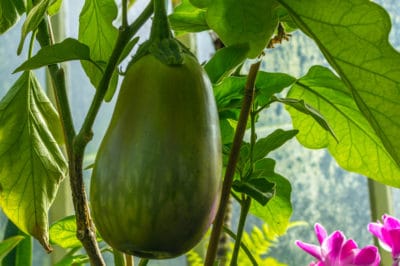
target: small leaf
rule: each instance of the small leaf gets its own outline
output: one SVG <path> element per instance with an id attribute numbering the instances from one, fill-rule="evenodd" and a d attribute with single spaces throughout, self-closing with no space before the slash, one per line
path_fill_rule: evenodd
<path id="1" fill-rule="evenodd" d="M 50 5 L 47 11 L 48 13 L 48 15 L 52 16 L 58 13 L 62 5 L 62 1 L 64 0 L 53 0 Z"/>
<path id="2" fill-rule="evenodd" d="M 118 10 L 115 1 L 111 0 L 86 0 L 80 15 L 79 24 L 79 41 L 87 45 L 90 49 L 90 55 L 92 60 L 96 61 L 102 61 L 107 62 L 111 55 L 118 34 L 118 30 L 113 26 L 112 22 L 116 19 Z M 80 61 L 93 86 L 97 88 L 102 77 L 103 73 L 94 65 L 85 61 Z M 109 86 L 108 90 L 114 91 L 118 81 L 117 69 L 116 69 Z"/>
<path id="3" fill-rule="evenodd" d="M 278 22 L 278 18 L 276 14 L 276 10 L 279 5 L 276 1 L 272 0 L 266 1 L 240 0 L 212 0 L 207 9 L 206 19 L 209 27 L 215 31 L 227 47 L 228 46 L 243 44 L 248 44 L 250 48 L 246 56 L 252 58 L 259 56 L 267 45 L 277 26 Z"/>
<path id="4" fill-rule="evenodd" d="M 183 0 L 182 3 L 175 8 L 173 13 L 169 16 L 169 20 L 172 28 L 178 35 L 190 32 L 199 32 L 204 31 L 209 29 L 205 17 L 206 11 L 202 9 L 196 7 L 191 4 L 189 0 Z"/>
<path id="5" fill-rule="evenodd" d="M 280 73 L 271 73 L 259 71 L 257 75 L 256 81 L 255 85 L 256 89 L 255 101 L 258 106 L 262 106 L 270 102 L 272 95 L 282 92 L 286 88 L 293 84 L 296 79 L 288 74 Z"/>
<path id="6" fill-rule="evenodd" d="M 66 249 L 82 247 L 82 243 L 78 239 L 76 236 L 77 228 L 76 223 L 76 219 L 75 215 L 71 215 L 63 218 L 52 224 L 49 231 L 51 244 L 52 243 Z M 97 241 L 102 241 L 99 235 L 97 235 Z"/>
<path id="7" fill-rule="evenodd" d="M 37 54 L 26 61 L 17 68 L 14 73 L 19 71 L 30 70 L 53 64 L 59 63 L 72 60 L 85 60 L 90 61 L 94 63 L 90 57 L 90 50 L 88 46 L 82 43 L 77 40 L 70 38 L 68 38 L 63 41 L 59 43 L 49 46 L 43 47 Z M 96 66 L 101 69 L 99 65 Z"/>
<path id="8" fill-rule="evenodd" d="M 318 110 L 315 109 L 311 106 L 304 102 L 304 100 L 289 98 L 274 98 L 278 101 L 294 108 L 298 111 L 310 116 L 325 130 L 330 133 L 333 138 L 338 142 L 340 142 L 339 141 L 335 134 L 333 130 L 324 117 L 320 114 Z"/>
<path id="9" fill-rule="evenodd" d="M 0 34 L 4 33 L 14 25 L 18 22 L 21 13 L 22 14 L 25 10 L 25 5 L 24 0 L 1 0 L 0 3 Z"/>
<path id="10" fill-rule="evenodd" d="M 294 137 L 298 132 L 298 130 L 290 130 L 286 131 L 281 129 L 276 130 L 266 137 L 259 139 L 255 144 L 253 157 L 254 155 L 254 161 L 256 161 L 262 159 L 266 156 L 272 151 L 278 148 Z"/>
<path id="11" fill-rule="evenodd" d="M 243 63 L 246 58 L 247 53 L 249 48 L 247 44 L 240 44 L 235 46 L 227 47 L 223 48 L 217 51 L 211 59 L 204 67 L 212 83 L 216 84 L 226 77 L 233 73 L 239 65 Z"/>
<path id="12" fill-rule="evenodd" d="M 26 237 L 19 235 L 18 235 L 6 239 L 0 242 L 0 262 L 2 261 L 4 257 L 16 247 L 20 242 L 20 241 L 24 239 Z"/>
<path id="13" fill-rule="evenodd" d="M 227 77 L 221 82 L 214 86 L 214 96 L 215 96 L 219 112 L 221 113 L 227 110 L 234 108 L 241 108 L 242 98 L 243 100 L 243 95 L 246 83 L 246 77 Z"/>
<path id="14" fill-rule="evenodd" d="M 248 195 L 252 198 L 254 199 L 262 205 L 266 205 L 269 200 L 274 196 L 275 188 L 275 184 L 270 182 L 265 178 L 255 178 L 244 181 L 235 180 L 232 187 L 235 191 L 240 193 L 244 193 Z"/>
<path id="15" fill-rule="evenodd" d="M 276 192 L 273 198 L 264 206 L 256 201 L 252 203 L 250 209 L 250 213 L 256 216 L 264 221 L 271 229 L 275 234 L 279 235 L 283 235 L 286 231 L 290 223 L 289 223 L 292 212 L 291 199 L 291 184 L 287 179 L 280 175 L 275 173 L 272 176 L 270 173 L 270 159 L 263 159 L 256 162 L 255 165 L 255 169 L 262 175 L 268 174 L 267 180 L 271 182 L 275 183 Z M 263 173 L 263 169 L 267 170 Z"/>
<path id="16" fill-rule="evenodd" d="M 23 25 L 21 31 L 21 37 L 19 45 L 17 51 L 18 56 L 22 51 L 26 36 L 27 36 L 29 32 L 36 30 L 43 18 L 46 13 L 48 7 L 50 3 L 50 0 L 43 0 L 39 2 L 29 11 L 29 12 Z"/>
<path id="17" fill-rule="evenodd" d="M 67 172 L 67 164 L 54 136 L 60 132 L 61 125 L 56 112 L 49 100 L 40 87 L 38 82 L 31 72 L 24 72 L 0 102 L 0 205 L 7 216 L 20 230 L 37 238 L 47 251 L 51 250 L 48 241 L 48 220 L 47 213 L 54 198 L 59 184 Z"/>

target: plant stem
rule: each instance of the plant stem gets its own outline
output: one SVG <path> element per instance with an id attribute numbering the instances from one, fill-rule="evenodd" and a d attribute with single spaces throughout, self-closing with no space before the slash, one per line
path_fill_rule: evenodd
<path id="1" fill-rule="evenodd" d="M 152 41 L 160 41 L 160 40 L 172 38 L 172 35 L 168 20 L 166 8 L 165 3 L 166 5 L 165 0 L 153 0 L 154 6 L 154 17 L 152 26 L 151 30 L 150 39 Z"/>
<path id="2" fill-rule="evenodd" d="M 236 266 L 237 264 L 238 257 L 239 251 L 241 245 L 241 241 L 247 216 L 250 208 L 251 202 L 251 198 L 247 196 L 246 197 L 243 201 L 241 207 L 240 217 L 237 231 L 235 243 L 230 266 Z"/>
<path id="3" fill-rule="evenodd" d="M 254 266 L 258 266 L 258 264 L 256 260 L 249 249 L 247 247 L 242 241 L 240 244 L 240 246 L 247 256 L 253 265 Z M 225 232 L 232 238 L 236 241 L 237 238 L 235 234 L 229 228 L 225 227 L 223 228 Z"/>
<path id="4" fill-rule="evenodd" d="M 105 72 L 93 100 L 83 125 L 78 135 L 76 135 L 68 100 L 64 71 L 56 64 L 48 66 L 53 84 L 57 106 L 62 124 L 69 163 L 70 184 L 76 216 L 77 226 L 77 237 L 81 242 L 87 253 L 91 265 L 101 266 L 105 265 L 104 261 L 101 255 L 96 239 L 95 229 L 90 214 L 83 178 L 83 165 L 84 151 L 87 144 L 91 138 L 91 129 L 110 82 L 111 77 L 115 69 L 122 51 L 131 38 L 150 16 L 153 10 L 152 5 L 149 5 L 134 23 L 127 28 L 121 27 L 118 38 Z M 50 45 L 53 38 L 49 29 L 45 19 L 40 23 L 37 38 L 42 47 Z"/>
<path id="5" fill-rule="evenodd" d="M 76 137 L 74 145 L 78 154 L 83 154 L 84 149 L 87 143 L 91 140 L 92 136 L 92 127 L 100 107 L 108 88 L 111 77 L 114 72 L 120 56 L 122 52 L 126 45 L 132 37 L 148 19 L 151 15 L 153 11 L 153 5 L 150 3 L 136 20 L 136 21 L 127 28 L 121 28 L 119 32 L 118 38 L 102 78 L 97 89 L 90 107 L 83 124 L 81 129 Z"/>
<path id="6" fill-rule="evenodd" d="M 122 0 L 122 27 L 126 28 L 127 26 L 128 28 L 128 13 L 127 15 L 128 11 L 128 0 Z"/>
<path id="7" fill-rule="evenodd" d="M 225 174 L 219 208 L 214 222 L 206 257 L 205 264 L 207 266 L 212 266 L 216 257 L 218 245 L 218 241 L 223 225 L 224 218 L 227 205 L 229 202 L 229 197 L 233 181 L 233 179 L 242 141 L 246 128 L 248 118 L 254 97 L 254 88 L 255 80 L 261 63 L 259 60 L 256 64 L 251 65 L 247 80 L 242 106 L 230 154 L 227 168 Z"/>

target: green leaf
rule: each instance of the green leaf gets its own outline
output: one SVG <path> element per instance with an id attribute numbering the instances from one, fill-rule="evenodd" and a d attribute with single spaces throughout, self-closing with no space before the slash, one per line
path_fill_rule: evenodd
<path id="1" fill-rule="evenodd" d="M 204 8 L 208 6 L 211 2 L 211 0 L 189 0 L 192 5 L 199 8 Z"/>
<path id="2" fill-rule="evenodd" d="M 204 67 L 211 81 L 211 82 L 215 84 L 219 82 L 224 78 L 232 74 L 240 64 L 242 64 L 246 58 L 247 53 L 249 48 L 247 44 L 242 44 L 238 45 L 234 45 L 230 47 L 226 47 L 219 50 L 215 54 L 211 59 Z"/>
<path id="3" fill-rule="evenodd" d="M 219 36 L 226 46 L 241 44 L 248 44 L 250 48 L 248 55 L 248 57 L 253 58 L 259 56 L 262 51 L 266 47 L 276 28 L 278 23 L 278 18 L 276 14 L 276 10 L 279 5 L 275 0 L 264 1 L 242 0 L 212 0 L 207 9 L 206 19 L 208 24 Z"/>
<path id="4" fill-rule="evenodd" d="M 227 77 L 218 84 L 214 86 L 214 96 L 215 96 L 219 112 L 221 113 L 227 110 L 234 108 L 238 108 L 240 109 L 244 91 L 246 83 L 246 77 Z"/>
<path id="5" fill-rule="evenodd" d="M 76 219 L 75 215 L 71 215 L 63 218 L 52 224 L 49 231 L 50 237 L 50 242 L 59 246 L 65 249 L 82 247 L 82 243 L 78 239 L 76 236 L 77 228 L 76 223 Z M 99 242 L 103 240 L 97 234 L 97 239 Z"/>
<path id="6" fill-rule="evenodd" d="M 262 205 L 266 205 L 269 200 L 274 196 L 275 188 L 275 184 L 270 182 L 265 178 L 255 178 L 244 181 L 235 180 L 232 187 L 235 191 L 240 193 L 244 193 L 248 195 Z"/>
<path id="7" fill-rule="evenodd" d="M 0 3 L 0 34 L 2 34 L 12 27 L 19 20 L 20 16 L 25 10 L 25 5 L 24 0 L 1 0 Z"/>
<path id="8" fill-rule="evenodd" d="M 4 257 L 16 247 L 20 242 L 20 241 L 24 239 L 26 237 L 19 235 L 18 235 L 6 239 L 0 242 L 0 262 L 2 261 Z"/>
<path id="9" fill-rule="evenodd" d="M 32 266 L 33 246 L 32 237 L 30 236 L 25 235 L 24 239 L 16 246 L 16 265 Z"/>
<path id="10" fill-rule="evenodd" d="M 23 25 L 22 25 L 20 42 L 18 46 L 17 52 L 18 56 L 22 51 L 26 36 L 27 36 L 29 32 L 36 30 L 42 20 L 43 19 L 50 4 L 50 0 L 42 0 L 36 4 L 29 12 Z"/>
<path id="11" fill-rule="evenodd" d="M 258 139 L 255 144 L 254 149 L 253 157 L 255 162 L 256 161 L 262 159 L 266 156 L 272 151 L 278 148 L 294 137 L 300 131 L 296 130 L 288 130 L 286 131 L 281 129 L 277 129 L 266 137 Z"/>
<path id="12" fill-rule="evenodd" d="M 49 46 L 43 47 L 37 54 L 26 61 L 17 68 L 14 73 L 19 71 L 30 70 L 53 64 L 59 63 L 72 60 L 86 60 L 91 62 L 95 64 L 90 57 L 90 50 L 87 45 L 83 44 L 76 40 L 71 38 L 68 38 L 63 41 L 59 43 Z M 97 65 L 98 69 L 100 67 Z"/>
<path id="13" fill-rule="evenodd" d="M 40 87 L 38 82 L 31 72 L 24 72 L 0 102 L 0 204 L 7 217 L 24 232 L 34 236 L 49 252 L 48 235 L 48 219 L 47 214 L 50 206 L 55 197 L 58 185 L 67 173 L 67 165 L 62 153 L 56 142 L 54 135 L 59 134 L 61 125 L 57 113 Z"/>
<path id="14" fill-rule="evenodd" d="M 47 11 L 50 16 L 52 16 L 58 13 L 62 5 L 62 0 L 53 0 L 50 5 Z"/>
<path id="15" fill-rule="evenodd" d="M 256 81 L 255 85 L 256 89 L 255 101 L 258 106 L 262 106 L 270 102 L 271 98 L 273 95 L 281 92 L 295 82 L 295 78 L 287 74 L 281 73 L 271 73 L 259 71 L 257 75 Z"/>
<path id="16" fill-rule="evenodd" d="M 290 223 L 289 222 L 292 213 L 291 198 L 291 187 L 290 183 L 287 179 L 280 175 L 275 173 L 272 176 L 270 172 L 271 163 L 271 159 L 263 159 L 255 163 L 255 169 L 263 176 L 263 169 L 265 169 L 265 175 L 270 182 L 275 183 L 276 191 L 274 196 L 264 207 L 256 201 L 252 203 L 250 209 L 250 213 L 258 217 L 264 221 L 276 235 L 284 235 Z"/>
<path id="17" fill-rule="evenodd" d="M 288 108 L 291 115 L 294 127 L 301 131 L 296 137 L 303 146 L 310 148 L 328 148 L 330 152 L 342 168 L 359 173 L 391 186 L 400 187 L 400 170 L 395 161 L 386 150 L 382 142 L 358 108 L 350 92 L 343 82 L 328 69 L 320 66 L 316 66 L 311 68 L 307 75 L 298 80 L 288 93 L 288 97 L 302 99 L 316 108 L 325 118 L 329 122 L 339 141 L 338 143 L 311 117 L 300 112 L 293 108 Z"/>
<path id="18" fill-rule="evenodd" d="M 91 60 L 107 62 L 111 55 L 118 34 L 118 30 L 111 24 L 117 16 L 117 7 L 115 1 L 111 0 L 86 0 L 80 15 L 79 26 L 79 41 L 87 45 L 90 49 Z M 82 65 L 86 73 L 94 87 L 97 88 L 103 75 L 102 71 L 92 64 L 86 61 L 81 61 Z M 115 87 L 117 86 L 118 78 L 117 70 L 116 68 L 112 78 L 108 90 L 115 91 Z"/>
<path id="19" fill-rule="evenodd" d="M 338 142 L 339 142 L 333 130 L 324 117 L 320 114 L 318 110 L 314 109 L 313 107 L 306 103 L 302 100 L 290 98 L 274 98 L 278 101 L 294 108 L 298 111 L 305 114 L 310 116 L 325 130 L 330 133 L 333 138 Z"/>
<path id="20" fill-rule="evenodd" d="M 172 28 L 178 35 L 190 32 L 199 32 L 204 31 L 209 29 L 205 18 L 206 10 L 198 8 L 192 5 L 189 0 L 183 0 L 182 3 L 175 8 L 173 13 L 169 16 L 169 20 Z"/>
<path id="21" fill-rule="evenodd" d="M 335 69 L 351 92 L 361 112 L 370 124 L 395 162 L 400 166 L 400 140 L 399 136 L 400 128 L 400 68 L 400 54 L 389 43 L 389 34 L 391 26 L 390 17 L 384 9 L 373 2 L 368 0 L 335 0 L 329 1 L 307 0 L 278 0 L 291 15 L 300 29 L 313 38 L 331 65 Z M 384 178 L 387 182 L 390 178 Z"/>
<path id="22" fill-rule="evenodd" d="M 55 264 L 54 266 L 69 266 L 73 265 L 76 266 L 85 265 L 89 260 L 87 255 L 73 255 L 67 254 L 67 255 L 63 257 L 60 261 Z"/>

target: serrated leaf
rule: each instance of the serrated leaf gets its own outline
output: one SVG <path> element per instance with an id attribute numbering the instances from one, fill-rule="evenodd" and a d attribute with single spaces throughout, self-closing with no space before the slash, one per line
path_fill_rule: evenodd
<path id="1" fill-rule="evenodd" d="M 327 148 L 342 168 L 359 173 L 391 186 L 400 187 L 400 170 L 395 161 L 386 150 L 382 142 L 358 108 L 348 89 L 343 82 L 328 69 L 320 66 L 315 66 L 303 77 L 299 79 L 289 91 L 288 97 L 297 98 L 302 99 L 316 107 L 319 112 L 327 119 L 335 132 L 339 141 L 338 143 L 312 118 L 299 112 L 293 108 L 288 108 L 291 115 L 294 127 L 301 131 L 296 137 L 303 146 L 310 148 Z"/>
<path id="2" fill-rule="evenodd" d="M 278 18 L 276 14 L 276 10 L 279 5 L 276 1 L 272 0 L 266 1 L 238 0 L 212 0 L 207 9 L 206 19 L 209 27 L 215 31 L 227 47 L 228 46 L 242 44 L 248 44 L 250 48 L 247 56 L 251 58 L 257 57 L 267 45 L 277 26 L 278 22 Z"/>
<path id="3" fill-rule="evenodd" d="M 63 0 L 53 0 L 50 5 L 47 11 L 48 13 L 48 15 L 52 16 L 58 13 L 62 5 Z"/>
<path id="4" fill-rule="evenodd" d="M 390 17 L 384 9 L 373 2 L 368 0 L 335 0 L 329 1 L 307 0 L 278 0 L 286 8 L 301 30 L 314 39 L 328 61 L 340 76 L 351 92 L 361 112 L 377 134 L 387 151 L 392 156 L 398 167 L 400 166 L 400 140 L 399 136 L 400 128 L 400 68 L 400 53 L 393 48 L 389 42 L 389 34 L 391 26 Z"/>
<path id="5" fill-rule="evenodd" d="M 21 32 L 21 36 L 17 51 L 18 56 L 22 51 L 26 36 L 27 36 L 29 32 L 36 30 L 42 20 L 43 19 L 50 4 L 50 0 L 42 0 L 36 4 L 29 12 L 23 25 L 22 26 Z"/>
<path id="6" fill-rule="evenodd" d="M 235 191 L 240 193 L 244 193 L 254 199 L 259 203 L 264 206 L 274 196 L 275 190 L 275 184 L 269 181 L 265 178 L 255 178 L 244 181 L 235 180 L 232 187 Z"/>
<path id="7" fill-rule="evenodd" d="M 102 61 L 107 62 L 111 55 L 118 34 L 118 30 L 111 24 L 117 16 L 117 7 L 115 1 L 111 0 L 86 0 L 80 15 L 79 24 L 79 41 L 87 45 L 90 49 L 90 55 L 93 61 Z M 83 67 L 93 86 L 97 88 L 102 77 L 102 72 L 94 65 L 85 61 L 81 61 Z M 112 78 L 108 90 L 114 91 L 118 81 L 117 69 L 116 68 Z"/>
<path id="8" fill-rule="evenodd" d="M 287 179 L 280 175 L 275 173 L 272 176 L 270 173 L 270 159 L 263 159 L 255 163 L 255 169 L 263 175 L 262 170 L 266 168 L 266 173 L 268 172 L 267 180 L 271 182 L 275 183 L 276 189 L 274 197 L 264 206 L 257 202 L 252 202 L 250 209 L 250 213 L 263 220 L 271 229 L 275 234 L 279 235 L 283 235 L 286 231 L 290 223 L 289 223 L 292 212 L 291 199 L 291 184 Z"/>
<path id="9" fill-rule="evenodd" d="M 243 63 L 246 58 L 248 52 L 249 46 L 246 44 L 240 44 L 238 45 L 234 45 L 230 47 L 226 47 L 221 49 L 217 51 L 211 59 L 204 67 L 212 83 L 216 84 L 226 77 L 233 73 L 239 65 Z"/>
<path id="10" fill-rule="evenodd" d="M 258 139 L 255 144 L 254 147 L 253 157 L 255 162 L 256 161 L 262 159 L 266 156 L 272 151 L 278 148 L 294 137 L 298 132 L 298 130 L 287 130 L 277 129 L 266 137 Z"/>
<path id="11" fill-rule="evenodd" d="M 59 246 L 65 249 L 82 247 L 82 243 L 78 239 L 76 236 L 77 228 L 75 215 L 71 215 L 63 218 L 52 224 L 49 231 L 50 237 L 50 242 Z M 97 241 L 102 241 L 99 235 L 97 235 Z"/>
<path id="12" fill-rule="evenodd" d="M 53 134 L 59 134 L 60 122 L 56 112 L 31 72 L 24 72 L 0 102 L 0 204 L 4 212 L 10 220 L 24 232 L 37 238 L 47 251 L 51 250 L 48 241 L 48 219 L 47 214 L 50 206 L 55 197 L 58 186 L 67 173 L 67 164 Z"/>
<path id="13" fill-rule="evenodd" d="M 209 29 L 205 18 L 206 10 L 198 8 L 191 4 L 190 0 L 183 0 L 182 3 L 175 8 L 173 13 L 169 16 L 169 20 L 172 28 L 178 35 L 190 32 L 199 32 L 204 31 Z"/>
<path id="14" fill-rule="evenodd" d="M 21 14 L 25 11 L 25 5 L 24 0 L 1 0 L 0 3 L 0 34 L 3 34 L 5 32 L 18 22 Z"/>
<path id="15" fill-rule="evenodd" d="M 90 50 L 88 46 L 82 43 L 75 39 L 68 38 L 63 41 L 59 43 L 49 46 L 44 47 L 35 55 L 26 61 L 17 68 L 14 73 L 19 71 L 30 70 L 53 64 L 59 63 L 72 60 L 86 60 L 96 64 L 90 57 Z M 97 65 L 98 69 L 101 67 Z"/>
<path id="16" fill-rule="evenodd" d="M 18 235 L 6 239 L 0 242 L 0 262 L 2 261 L 4 257 L 8 255 L 8 253 L 12 251 L 25 237 L 20 235 Z"/>
<path id="17" fill-rule="evenodd" d="M 319 112 L 319 111 L 314 108 L 300 99 L 286 98 L 274 98 L 278 101 L 294 108 L 298 111 L 302 113 L 310 116 L 324 129 L 331 134 L 331 135 L 338 143 L 338 139 L 335 134 L 333 130 L 329 124 L 326 120 Z"/>

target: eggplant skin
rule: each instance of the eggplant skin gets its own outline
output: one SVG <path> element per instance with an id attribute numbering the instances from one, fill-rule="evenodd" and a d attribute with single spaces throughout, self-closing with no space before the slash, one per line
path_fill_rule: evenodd
<path id="1" fill-rule="evenodd" d="M 213 221 L 217 210 L 220 196 L 222 159 L 218 114 L 211 84 L 206 74 L 195 58 L 189 55 L 184 55 L 184 64 L 177 66 L 167 66 L 151 55 L 146 55 L 130 66 L 122 83 L 113 115 L 108 129 L 99 148 L 92 174 L 90 193 L 91 210 L 96 227 L 103 239 L 112 247 L 125 253 L 151 259 L 162 259 L 175 257 L 185 253 L 196 245 L 204 235 Z"/>

